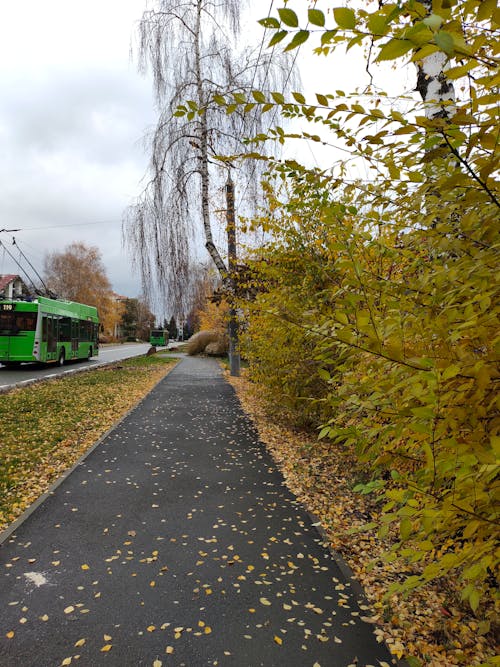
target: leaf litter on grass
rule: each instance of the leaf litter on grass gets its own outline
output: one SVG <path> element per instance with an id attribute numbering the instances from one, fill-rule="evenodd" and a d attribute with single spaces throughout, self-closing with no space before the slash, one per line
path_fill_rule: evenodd
<path id="1" fill-rule="evenodd" d="M 146 395 L 173 366 L 171 358 L 150 356 L 132 359 L 91 371 L 16 389 L 2 396 L 0 402 L 0 531 L 4 529 L 48 489 L 53 482 L 70 467 L 115 423 Z"/>

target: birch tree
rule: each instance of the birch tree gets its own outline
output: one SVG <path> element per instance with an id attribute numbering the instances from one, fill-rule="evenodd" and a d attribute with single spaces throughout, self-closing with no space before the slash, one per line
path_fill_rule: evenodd
<path id="1" fill-rule="evenodd" d="M 230 91 L 238 97 L 242 89 L 279 86 L 286 73 L 279 57 L 272 62 L 266 52 L 237 49 L 240 36 L 240 12 L 244 4 L 239 0 L 186 0 L 156 0 L 153 8 L 144 12 L 139 27 L 139 54 L 141 69 L 151 69 L 159 117 L 150 142 L 151 157 L 147 183 L 137 200 L 127 211 L 124 228 L 126 241 L 141 272 L 144 288 L 150 291 L 155 284 L 178 316 L 188 311 L 190 270 L 201 229 L 204 245 L 223 280 L 227 280 L 228 268 L 223 252 L 214 241 L 214 210 L 219 187 L 234 164 L 229 161 L 217 161 L 217 156 L 238 154 L 244 149 L 243 138 L 262 129 L 260 112 L 225 114 L 213 99 Z M 238 171 L 238 180 L 246 189 L 249 179 L 258 182 L 259 165 L 244 162 Z"/>

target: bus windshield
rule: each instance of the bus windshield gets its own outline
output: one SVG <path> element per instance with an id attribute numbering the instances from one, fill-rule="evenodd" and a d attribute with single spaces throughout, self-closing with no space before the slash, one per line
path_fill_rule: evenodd
<path id="1" fill-rule="evenodd" d="M 37 318 L 36 313 L 22 312 L 0 312 L 0 335 L 17 335 L 23 331 L 35 331 L 36 327 L 36 320 Z"/>

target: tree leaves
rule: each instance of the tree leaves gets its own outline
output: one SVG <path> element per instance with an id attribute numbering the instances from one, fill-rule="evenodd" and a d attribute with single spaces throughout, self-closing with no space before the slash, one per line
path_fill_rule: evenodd
<path id="1" fill-rule="evenodd" d="M 324 27 L 325 23 L 325 17 L 324 13 L 320 10 L 316 9 L 308 9 L 308 21 L 313 25 L 321 27 Z"/>
<path id="2" fill-rule="evenodd" d="M 338 26 L 343 29 L 350 30 L 354 29 L 356 25 L 356 16 L 354 10 L 347 7 L 339 7 L 333 9 L 334 18 Z"/>
<path id="3" fill-rule="evenodd" d="M 393 60 L 404 55 L 414 48 L 414 44 L 409 40 L 393 38 L 383 45 L 377 57 L 377 61 Z"/>
<path id="4" fill-rule="evenodd" d="M 285 47 L 284 51 L 289 51 L 294 49 L 298 47 L 304 43 L 309 37 L 309 31 L 305 30 L 299 30 L 293 37 L 289 44 Z"/>
<path id="5" fill-rule="evenodd" d="M 278 13 L 282 23 L 289 27 L 294 27 L 292 28 L 298 27 L 299 24 L 297 14 L 292 10 L 288 8 L 279 8 Z"/>

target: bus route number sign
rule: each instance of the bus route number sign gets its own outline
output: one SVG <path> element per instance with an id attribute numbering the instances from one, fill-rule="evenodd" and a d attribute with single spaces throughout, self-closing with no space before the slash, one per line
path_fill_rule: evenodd
<path id="1" fill-rule="evenodd" d="M 14 309 L 14 305 L 12 304 L 2 304 L 2 311 L 13 311 Z"/>

